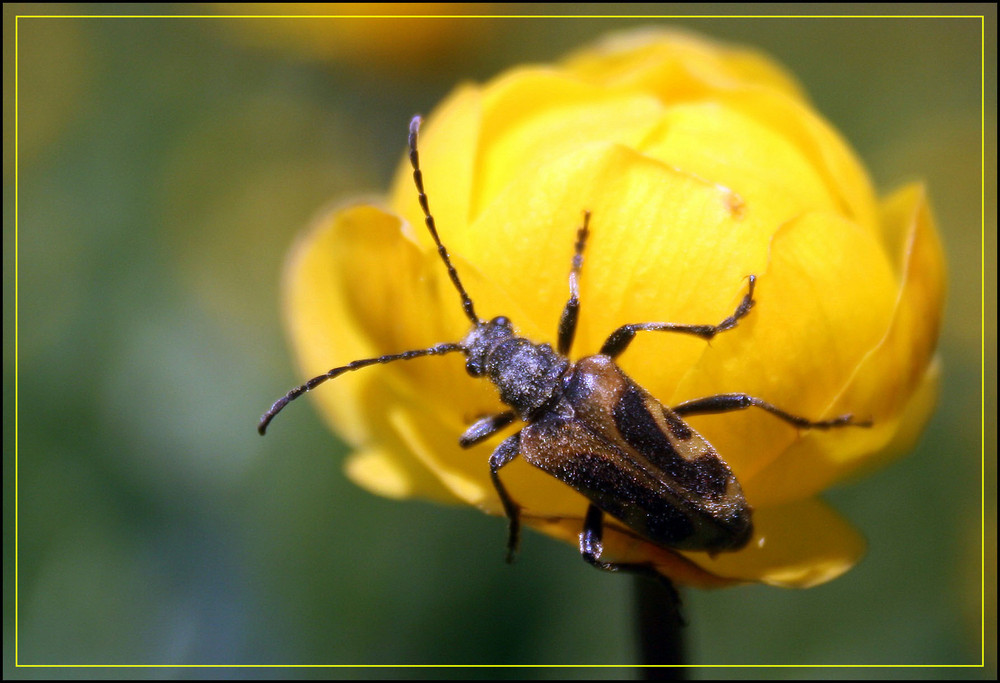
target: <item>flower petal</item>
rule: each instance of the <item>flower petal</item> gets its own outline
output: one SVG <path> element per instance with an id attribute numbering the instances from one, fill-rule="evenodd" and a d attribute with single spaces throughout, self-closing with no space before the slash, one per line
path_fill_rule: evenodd
<path id="1" fill-rule="evenodd" d="M 738 109 L 722 107 L 715 100 L 701 103 L 676 105 L 663 115 L 655 132 L 646 138 L 639 147 L 640 151 L 671 166 L 729 190 L 733 195 L 732 202 L 747 223 L 769 235 L 778 227 L 807 212 L 840 212 L 840 196 L 830 191 L 825 178 L 810 157 L 806 155 L 797 141 L 789 139 L 785 134 L 748 116 Z"/>
<path id="2" fill-rule="evenodd" d="M 880 234 L 878 206 L 870 180 L 864 167 L 839 133 L 803 101 L 788 97 L 783 94 L 753 88 L 720 93 L 716 96 L 720 106 L 734 109 L 781 134 L 810 161 L 818 174 L 824 178 L 830 196 L 837 198 L 839 212 L 875 236 Z"/>
<path id="3" fill-rule="evenodd" d="M 666 30 L 657 28 L 611 34 L 596 44 L 569 56 L 563 63 L 567 70 L 603 87 L 655 93 L 663 102 L 680 101 L 702 97 L 710 91 L 750 86 L 777 90 L 795 97 L 802 97 L 801 89 L 793 77 L 776 63 L 755 50 L 707 41 L 698 35 L 681 30 Z"/>
<path id="4" fill-rule="evenodd" d="M 850 475 L 862 466 L 869 467 L 899 454 L 901 446 L 915 441 L 917 425 L 929 417 L 936 394 L 938 367 L 932 363 L 943 301 L 944 277 L 943 255 L 922 189 L 910 186 L 885 202 L 884 213 L 890 234 L 906 234 L 897 256 L 903 281 L 882 336 L 858 362 L 826 414 L 865 410 L 857 416 L 874 422 L 871 428 L 804 433 L 797 442 L 744 486 L 758 491 L 763 500 L 784 500 L 793 494 L 810 495 Z M 899 230 L 899 224 L 907 225 L 909 229 Z"/>
<path id="5" fill-rule="evenodd" d="M 882 221 L 889 235 L 905 235 L 894 254 L 894 263 L 902 282 L 895 305 L 891 324 L 878 344 L 855 372 L 851 384 L 845 388 L 838 402 L 845 405 L 877 403 L 880 408 L 875 414 L 876 418 L 900 410 L 916 387 L 923 382 L 937 345 L 946 286 L 944 254 L 923 186 L 911 185 L 895 193 L 884 202 L 882 208 Z"/>
<path id="6" fill-rule="evenodd" d="M 651 563 L 658 572 L 680 584 L 702 588 L 717 588 L 739 583 L 740 579 L 731 579 L 715 575 L 701 568 L 694 562 L 679 553 L 653 545 L 606 521 L 603 540 L 604 551 L 601 558 L 605 561 L 623 563 Z M 577 545 L 583 522 L 582 518 L 540 519 L 525 518 L 529 525 L 545 534 L 573 545 Z"/>
<path id="7" fill-rule="evenodd" d="M 391 319 L 400 310 L 413 310 L 412 288 L 395 288 L 396 283 L 417 282 L 425 257 L 418 247 L 402 235 L 400 219 L 372 205 L 357 205 L 328 213 L 297 243 L 288 260 L 284 290 L 288 329 L 305 377 L 312 377 L 350 361 L 413 348 L 408 337 L 397 338 L 391 323 L 379 324 Z M 454 500 L 434 474 L 406 455 L 410 445 L 391 437 L 394 431 L 389 424 L 394 405 L 410 402 L 408 384 L 397 380 L 400 367 L 406 362 L 346 374 L 310 393 L 321 407 L 320 413 L 362 454 L 352 457 L 348 470 L 356 481 L 385 494 L 400 496 L 419 491 L 422 496 L 443 500 Z M 415 315 L 407 320 L 406 331 L 420 337 L 421 319 L 432 329 L 435 317 Z M 398 281 L 370 276 L 386 269 L 400 276 Z M 390 479 L 379 482 L 377 476 L 390 474 Z M 425 332 L 432 341 L 438 331 Z"/>
<path id="8" fill-rule="evenodd" d="M 861 469 L 867 469 L 912 450 L 935 406 L 940 381 L 940 365 L 934 363 L 899 415 L 878 421 L 870 428 L 804 433 L 776 458 L 755 475 L 751 489 L 754 498 L 779 505 L 798 496 L 815 494 L 852 475 Z"/>
<path id="9" fill-rule="evenodd" d="M 827 582 L 849 570 L 864 554 L 865 542 L 852 526 L 831 508 L 818 499 L 807 499 L 783 505 L 757 510 L 754 515 L 755 535 L 747 547 L 736 553 L 720 553 L 712 557 L 704 553 L 684 553 L 706 571 L 718 576 L 743 581 L 757 581 L 781 587 L 807 588 Z"/>
<path id="10" fill-rule="evenodd" d="M 739 112 L 770 128 L 809 158 L 828 185 L 830 196 L 837 197 L 848 215 L 873 232 L 877 231 L 877 207 L 869 179 L 863 166 L 837 131 L 810 108 L 800 87 L 792 76 L 779 66 L 756 51 L 709 41 L 685 32 L 654 29 L 616 34 L 595 46 L 571 56 L 565 63 L 569 70 L 592 83 L 614 90 L 656 95 L 662 103 L 708 102 L 728 111 Z"/>
<path id="11" fill-rule="evenodd" d="M 468 85 L 460 87 L 435 109 L 431 120 L 420 129 L 419 138 L 420 163 L 426 192 L 440 232 L 447 244 L 458 226 L 466 226 L 470 218 L 473 187 L 481 143 L 481 90 Z M 388 204 L 406 218 L 406 235 L 429 250 L 434 244 L 424 227 L 424 218 L 418 202 L 409 159 L 405 157 L 397 169 Z"/>
<path id="12" fill-rule="evenodd" d="M 651 563 L 661 573 L 682 584 L 706 588 L 718 587 L 751 581 L 789 588 L 808 588 L 834 579 L 852 568 L 865 553 L 865 541 L 852 526 L 824 502 L 816 499 L 809 499 L 756 512 L 755 517 L 755 535 L 748 547 L 736 553 L 720 553 L 714 556 L 704 553 L 678 552 L 658 547 L 619 527 L 613 519 L 606 518 L 602 560 L 621 563 Z M 576 544 L 583 523 L 581 518 L 533 518 L 527 516 L 525 522 L 552 537 Z"/>
<path id="13" fill-rule="evenodd" d="M 830 408 L 839 390 L 847 382 L 891 318 L 895 283 L 892 271 L 879 243 L 855 225 L 833 214 L 808 214 L 785 225 L 774 237 L 766 270 L 760 273 L 754 310 L 737 328 L 714 339 L 677 387 L 676 398 L 686 400 L 721 393 L 748 393 L 796 415 L 816 420 L 837 416 Z M 756 509 L 773 503 L 771 488 L 762 485 L 760 472 L 799 438 L 838 439 L 860 428 L 821 431 L 800 430 L 761 410 L 752 408 L 735 414 L 692 417 L 690 421 L 717 449 L 739 477 L 749 501 Z M 850 404 L 853 410 L 866 410 L 870 404 Z"/>
<path id="14" fill-rule="evenodd" d="M 548 69 L 529 68 L 516 70 L 502 78 L 483 94 L 483 137 L 491 142 L 481 157 L 477 172 L 473 218 L 516 178 L 531 177 L 549 162 L 576 151 L 582 143 L 612 142 L 635 148 L 655 124 L 663 107 L 650 95 L 630 94 L 622 95 L 598 89 Z"/>
<path id="15" fill-rule="evenodd" d="M 503 293 L 503 300 L 518 302 L 527 309 L 524 317 L 513 317 L 521 334 L 538 341 L 553 340 L 558 318 L 568 296 L 567 278 L 575 232 L 584 210 L 591 211 L 591 234 L 581 278 L 581 316 L 573 357 L 595 353 L 609 334 L 620 324 L 664 319 L 700 323 L 729 316 L 745 291 L 747 274 L 764 269 L 770 235 L 751 232 L 731 206 L 728 193 L 714 185 L 618 145 L 599 143 L 584 147 L 544 166 L 534 177 L 514 179 L 468 231 L 480 241 L 468 250 L 467 260 Z M 705 343 L 684 335 L 640 335 L 621 359 L 623 366 L 643 367 L 649 374 L 639 379 L 655 393 L 671 389 L 685 366 L 684 357 L 697 358 Z M 671 363 L 647 365 L 664 342 L 672 348 Z"/>

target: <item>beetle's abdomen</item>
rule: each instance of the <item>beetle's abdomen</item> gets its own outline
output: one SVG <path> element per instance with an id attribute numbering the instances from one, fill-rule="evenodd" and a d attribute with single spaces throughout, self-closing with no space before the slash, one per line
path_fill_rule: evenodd
<path id="1" fill-rule="evenodd" d="M 583 358 L 564 377 L 559 407 L 522 430 L 521 453 L 525 459 L 578 490 L 604 510 L 654 542 L 679 549 L 715 551 L 742 548 L 753 534 L 750 513 L 738 481 L 710 444 L 682 420 L 627 377 L 606 355 Z"/>

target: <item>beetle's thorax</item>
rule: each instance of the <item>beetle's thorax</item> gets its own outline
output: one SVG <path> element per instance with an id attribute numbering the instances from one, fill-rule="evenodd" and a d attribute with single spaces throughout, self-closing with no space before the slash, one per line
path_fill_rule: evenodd
<path id="1" fill-rule="evenodd" d="M 522 419 L 529 419 L 553 400 L 558 392 L 561 377 L 569 366 L 569 361 L 558 353 L 548 344 L 536 344 L 514 333 L 511 322 L 506 317 L 498 317 L 474 327 L 462 342 L 466 357 L 466 370 L 474 377 L 486 376 L 495 384 L 500 393 L 500 399 L 515 410 Z"/>

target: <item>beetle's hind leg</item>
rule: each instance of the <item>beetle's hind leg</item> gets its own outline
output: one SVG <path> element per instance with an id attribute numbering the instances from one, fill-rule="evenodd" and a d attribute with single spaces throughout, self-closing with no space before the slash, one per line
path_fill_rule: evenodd
<path id="1" fill-rule="evenodd" d="M 599 569 L 612 572 L 623 571 L 638 573 L 651 576 L 657 574 L 649 564 L 627 564 L 606 562 L 601 559 L 603 552 L 603 524 L 604 512 L 592 502 L 588 508 L 579 538 L 579 547 L 582 558 L 591 565 Z"/>
<path id="2" fill-rule="evenodd" d="M 643 576 L 656 581 L 667 590 L 673 604 L 676 614 L 676 619 L 681 626 L 685 625 L 680 609 L 681 602 L 680 597 L 670 579 L 656 571 L 652 564 L 644 563 L 619 563 L 607 562 L 601 559 L 603 552 L 603 522 L 604 512 L 594 504 L 590 504 L 588 508 L 579 540 L 579 547 L 582 558 L 591 565 L 604 571 L 615 572 L 625 572 Z"/>
<path id="3" fill-rule="evenodd" d="M 652 564 L 642 563 L 621 563 L 607 562 L 601 559 L 603 552 L 603 524 L 604 512 L 592 502 L 588 508 L 579 540 L 579 547 L 582 558 L 591 565 L 604 571 L 615 572 L 619 571 L 637 574 L 660 580 L 672 586 L 671 582 L 653 568 Z"/>
<path id="4" fill-rule="evenodd" d="M 670 409 L 679 416 L 719 413 L 745 409 L 754 406 L 762 409 L 797 428 L 827 429 L 844 426 L 870 427 L 872 423 L 868 421 L 855 421 L 852 415 L 848 414 L 839 416 L 830 420 L 814 421 L 791 414 L 761 399 L 742 393 L 722 394 L 686 401 Z"/>

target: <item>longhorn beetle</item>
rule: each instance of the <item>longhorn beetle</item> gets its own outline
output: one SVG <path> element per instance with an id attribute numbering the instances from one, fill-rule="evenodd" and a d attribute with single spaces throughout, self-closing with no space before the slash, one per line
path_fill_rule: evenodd
<path id="1" fill-rule="evenodd" d="M 510 320 L 500 315 L 486 322 L 478 316 L 440 238 L 425 193 L 416 144 L 421 117 L 415 116 L 409 126 L 409 158 L 425 223 L 473 328 L 460 341 L 354 361 L 313 378 L 279 398 L 261 418 L 257 430 L 263 435 L 270 421 L 291 401 L 340 374 L 373 365 L 458 352 L 465 355 L 466 371 L 473 377 L 485 377 L 496 385 L 502 402 L 511 409 L 475 421 L 458 440 L 464 449 L 480 443 L 520 418 L 527 425 L 501 442 L 489 458 L 490 476 L 508 519 L 507 561 L 512 561 L 518 548 L 520 507 L 500 481 L 500 470 L 520 454 L 524 459 L 577 490 L 589 500 L 578 545 L 584 561 L 603 570 L 655 574 L 651 565 L 606 562 L 601 559 L 604 515 L 608 513 L 642 537 L 665 548 L 715 552 L 737 550 L 746 545 L 753 533 L 750 508 L 730 468 L 707 441 L 682 420 L 685 416 L 738 410 L 755 406 L 796 427 L 825 429 L 855 424 L 850 414 L 819 422 L 795 416 L 763 400 L 742 393 L 707 396 L 667 408 L 621 371 L 614 361 L 640 331 L 680 332 L 707 340 L 736 326 L 754 307 L 755 274 L 748 277 L 748 290 L 732 315 L 715 325 L 656 322 L 626 324 L 613 331 L 597 354 L 572 362 L 568 358 L 580 312 L 579 282 L 591 213 L 585 212 L 578 232 L 569 277 L 569 298 L 559 319 L 556 348 L 517 336 Z"/>

